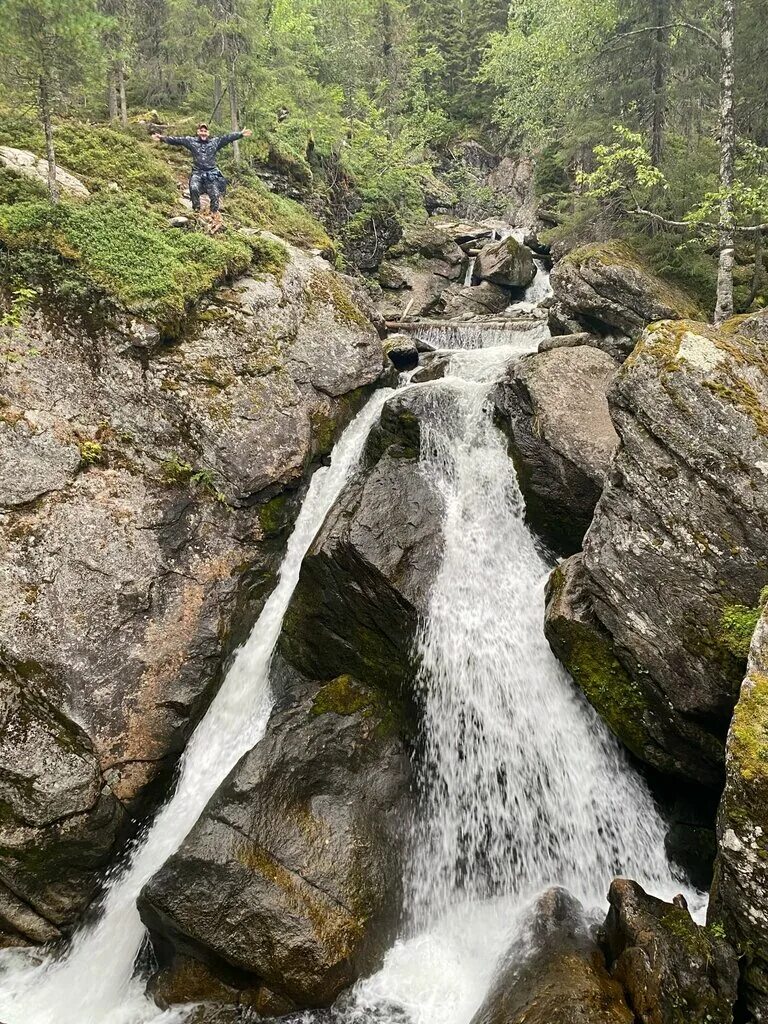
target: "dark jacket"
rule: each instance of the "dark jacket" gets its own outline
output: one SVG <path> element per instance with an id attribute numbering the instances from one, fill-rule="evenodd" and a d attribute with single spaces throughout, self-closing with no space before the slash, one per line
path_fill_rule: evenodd
<path id="1" fill-rule="evenodd" d="M 216 159 L 218 151 L 225 146 L 244 137 L 242 132 L 234 132 L 220 137 L 212 137 L 203 142 L 196 136 L 161 136 L 160 140 L 165 143 L 185 148 L 191 152 L 193 159 L 193 167 L 196 172 L 208 172 L 216 169 Z"/>

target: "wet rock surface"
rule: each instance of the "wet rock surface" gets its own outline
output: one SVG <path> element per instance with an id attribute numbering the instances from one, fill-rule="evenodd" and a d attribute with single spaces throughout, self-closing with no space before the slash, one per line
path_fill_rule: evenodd
<path id="1" fill-rule="evenodd" d="M 695 302 L 682 290 L 656 276 L 626 243 L 620 240 L 584 246 L 574 250 L 554 265 L 551 278 L 556 302 L 550 317 L 550 325 L 554 334 L 574 333 L 580 330 L 596 330 L 602 334 L 619 332 L 635 340 L 649 323 L 668 318 L 695 318 L 698 312 Z"/>
<path id="2" fill-rule="evenodd" d="M 329 1005 L 342 990 L 376 966 L 396 934 L 401 902 L 403 814 L 407 814 L 409 762 L 391 711 L 376 691 L 347 676 L 319 685 L 297 679 L 279 684 L 283 692 L 262 741 L 245 756 L 218 791 L 188 838 L 143 891 L 139 907 L 162 963 L 178 949 L 206 963 L 214 977 L 234 971 L 249 979 L 253 1004 L 271 1015 L 290 1008 Z M 191 992 L 181 984 L 176 1001 L 187 1001 Z"/>
<path id="3" fill-rule="evenodd" d="M 710 929 L 697 926 L 685 907 L 666 903 L 645 893 L 637 883 L 624 879 L 618 879 L 612 883 L 609 895 L 610 910 L 604 927 L 612 975 L 624 988 L 635 1020 L 641 1024 L 731 1024 L 737 993 L 738 968 L 735 952 L 724 939 Z"/>
<path id="4" fill-rule="evenodd" d="M 281 541 L 310 465 L 329 451 L 336 436 L 382 373 L 383 355 L 377 332 L 357 304 L 358 293 L 322 260 L 293 249 L 282 280 L 246 278 L 219 292 L 190 334 L 171 344 L 149 325 L 126 320 L 100 329 L 35 321 L 28 329 L 38 352 L 7 366 L 0 420 L 5 449 L 14 453 L 17 468 L 0 470 L 0 675 L 5 711 L 0 743 L 0 763 L 26 766 L 4 778 L 5 813 L 0 827 L 0 894 L 5 942 L 46 937 L 71 925 L 93 894 L 99 870 L 112 858 L 123 824 L 151 803 L 220 682 L 224 660 L 253 621 L 280 561 Z M 23 777 L 33 779 L 31 802 Z"/>
<path id="5" fill-rule="evenodd" d="M 717 787 L 722 776 L 723 741 L 744 671 L 745 655 L 734 636 L 733 609 L 754 608 L 767 581 L 768 451 L 764 422 L 768 409 L 765 354 L 759 343 L 740 333 L 738 320 L 719 329 L 688 321 L 658 323 L 647 331 L 608 395 L 613 418 L 621 443 L 584 544 L 584 591 L 595 615 L 612 640 L 615 658 L 632 680 L 632 706 L 624 709 L 632 728 L 654 736 L 642 755 L 659 767 Z M 609 724 L 615 716 L 611 686 L 607 682 L 593 703 Z M 661 738 L 663 730 L 685 741 L 669 745 Z M 653 754 L 661 742 L 667 758 Z"/>
<path id="6" fill-rule="evenodd" d="M 585 533 L 591 521 L 618 439 L 610 417 L 606 395 L 616 373 L 616 365 L 608 355 L 589 346 L 559 349 L 526 357 L 518 361 L 495 392 L 495 400 L 502 424 L 510 436 L 510 449 L 526 504 L 526 515 L 530 524 L 549 544 L 563 554 L 579 550 Z"/>
<path id="7" fill-rule="evenodd" d="M 746 1006 L 757 1022 L 768 1021 L 768 613 L 763 611 L 752 642 L 747 674 L 744 680 L 729 732 L 726 756 L 726 782 L 718 817 L 718 848 L 708 919 L 713 926 L 721 928 L 742 956 Z"/>
<path id="8" fill-rule="evenodd" d="M 481 280 L 511 288 L 519 288 L 523 289 L 529 285 L 535 276 L 536 270 L 531 251 L 512 237 L 489 245 L 480 252 L 475 267 L 475 276 Z"/>
<path id="9" fill-rule="evenodd" d="M 634 1017 L 626 1003 L 621 985 L 609 976 L 601 951 L 589 933 L 581 905 L 563 889 L 552 889 L 539 898 L 532 912 L 523 939 L 511 948 L 486 999 L 472 1020 L 472 1024 L 634 1024 Z"/>

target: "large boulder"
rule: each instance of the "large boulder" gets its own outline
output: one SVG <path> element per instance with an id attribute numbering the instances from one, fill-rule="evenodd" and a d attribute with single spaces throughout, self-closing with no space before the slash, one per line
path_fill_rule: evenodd
<path id="1" fill-rule="evenodd" d="M 442 500 L 420 470 L 418 462 L 420 438 L 419 418 L 430 399 L 427 390 L 399 393 L 386 403 L 378 426 L 369 438 L 367 467 L 348 486 L 327 519 L 304 560 L 300 578 L 285 618 L 280 644 L 284 657 L 306 675 L 329 680 L 347 672 L 396 696 L 410 694 L 413 669 L 411 648 L 420 615 L 426 610 L 431 583 L 439 563 L 442 541 Z"/>
<path id="2" fill-rule="evenodd" d="M 764 348 L 731 322 L 719 330 L 702 323 L 666 321 L 648 329 L 608 395 L 612 414 L 621 443 L 584 544 L 583 577 L 578 589 L 610 639 L 616 661 L 632 680 L 633 703 L 626 710 L 624 732 L 638 729 L 643 733 L 642 756 L 658 767 L 716 787 L 722 779 L 725 734 L 745 668 L 745 652 L 739 649 L 734 622 L 741 608 L 754 608 L 768 579 L 768 369 Z M 587 692 L 597 709 L 610 724 L 617 719 L 609 685 Z M 550 638 L 557 650 L 557 636 L 567 648 L 568 605 L 566 601 L 549 621 Z M 679 737 L 669 745 L 663 735 Z"/>
<path id="3" fill-rule="evenodd" d="M 441 316 L 452 319 L 466 319 L 477 316 L 492 315 L 503 312 L 511 303 L 509 290 L 482 280 L 479 285 L 471 286 L 465 286 L 453 285 L 442 294 L 442 311 Z"/>
<path id="4" fill-rule="evenodd" d="M 684 290 L 662 279 L 653 273 L 626 242 L 610 241 L 585 246 L 575 249 L 554 265 L 551 282 L 556 301 L 551 318 L 552 333 L 570 333 L 575 329 L 596 330 L 600 333 L 620 332 L 634 341 L 650 322 L 672 318 L 695 318 L 699 311 L 695 302 Z"/>
<path id="5" fill-rule="evenodd" d="M 348 284 L 322 260 L 293 249 L 281 280 L 245 278 L 219 293 L 191 332 L 176 344 L 165 343 L 156 328 L 123 317 L 90 332 L 82 325 L 34 318 L 24 329 L 33 351 L 6 367 L 0 424 L 6 456 L 0 475 L 0 685 L 7 713 L 0 736 L 0 764 L 25 766 L 5 775 L 0 826 L 0 942 L 48 938 L 71 926 L 88 902 L 130 819 L 145 813 L 169 779 L 177 758 L 220 683 L 225 660 L 250 627 L 274 579 L 284 537 L 310 466 L 323 456 L 383 370 L 382 344 Z"/>
<path id="6" fill-rule="evenodd" d="M 609 976 L 600 950 L 590 935 L 581 905 L 563 889 L 552 889 L 539 898 L 525 926 L 522 939 L 513 944 L 490 992 L 472 1020 L 472 1024 L 634 1024 L 633 1015 L 625 1001 L 621 986 Z"/>
<path id="7" fill-rule="evenodd" d="M 185 842 L 142 891 L 139 907 L 167 976 L 155 990 L 165 1004 L 201 996 L 206 990 L 179 985 L 174 960 L 181 953 L 182 979 L 192 980 L 188 958 L 203 963 L 209 994 L 223 999 L 222 985 L 228 982 L 234 1002 L 245 1002 L 270 1015 L 291 1009 L 330 1005 L 342 990 L 376 967 L 395 936 L 400 916 L 404 817 L 408 814 L 409 759 L 398 733 L 396 716 L 378 692 L 346 676 L 323 685 L 295 684 L 274 710 L 264 739 L 241 761 L 218 790 Z"/>
<path id="8" fill-rule="evenodd" d="M 421 225 L 417 224 L 407 225 L 399 242 L 388 251 L 389 258 L 404 257 L 411 260 L 429 261 L 433 264 L 443 264 L 443 277 L 459 277 L 465 260 L 465 255 L 454 239 L 452 232 L 434 222 Z M 436 274 L 441 271 L 435 268 Z"/>
<path id="9" fill-rule="evenodd" d="M 0 145 L 0 166 L 13 173 L 30 179 L 41 186 L 48 188 L 49 165 L 47 159 L 39 158 L 30 151 Z M 88 198 L 90 194 L 87 188 L 80 180 L 60 166 L 56 166 L 56 182 L 60 191 L 74 198 L 83 199 Z"/>
<path id="10" fill-rule="evenodd" d="M 751 648 L 748 669 L 735 710 L 728 737 L 726 761 L 726 782 L 718 817 L 718 848 L 709 914 L 713 927 L 722 928 L 743 958 L 747 1007 L 758 1024 L 768 1021 L 768 611 L 764 611 L 757 626 Z M 742 612 L 744 633 L 749 632 L 750 618 L 745 608 Z"/>
<path id="11" fill-rule="evenodd" d="M 610 908 L 604 929 L 612 975 L 625 989 L 636 1024 L 732 1024 L 737 993 L 738 969 L 736 956 L 731 946 L 715 931 L 696 925 L 685 906 L 666 903 L 649 895 L 635 882 L 618 878 L 611 885 L 609 896 Z"/>
<path id="12" fill-rule="evenodd" d="M 473 275 L 479 279 L 501 286 L 520 289 L 528 287 L 536 273 L 536 267 L 530 250 L 511 236 L 502 241 L 485 247 L 478 256 Z"/>
<path id="13" fill-rule="evenodd" d="M 516 466 L 520 486 L 525 498 L 527 519 L 551 546 L 563 553 L 578 552 L 600 495 L 618 439 L 610 417 L 606 393 L 616 374 L 616 365 L 609 355 L 594 348 L 584 346 L 558 349 L 525 357 L 516 362 L 495 392 L 495 401 L 502 423 L 510 436 L 510 451 Z"/>

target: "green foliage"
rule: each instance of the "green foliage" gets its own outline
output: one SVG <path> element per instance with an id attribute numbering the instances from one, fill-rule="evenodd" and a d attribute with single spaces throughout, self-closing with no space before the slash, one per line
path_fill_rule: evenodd
<path id="1" fill-rule="evenodd" d="M 79 448 L 80 452 L 81 465 L 87 468 L 102 461 L 103 457 L 103 450 L 102 445 L 97 441 L 88 439 L 80 442 Z"/>
<path id="2" fill-rule="evenodd" d="M 590 173 L 582 174 L 579 179 L 587 194 L 597 199 L 617 199 L 630 208 L 643 205 L 657 189 L 666 187 L 666 182 L 660 170 L 653 165 L 647 145 L 642 135 L 617 124 L 613 129 L 615 140 L 608 144 L 595 146 L 592 153 L 597 167 Z"/>
<path id="3" fill-rule="evenodd" d="M 719 639 L 723 646 L 736 657 L 746 660 L 748 656 L 752 638 L 763 608 L 768 598 L 768 593 L 764 590 L 761 595 L 759 605 L 753 608 L 742 605 L 736 605 L 726 606 L 722 612 L 719 629 Z"/>
<path id="4" fill-rule="evenodd" d="M 227 201 L 227 209 L 231 217 L 243 226 L 266 229 L 299 246 L 331 251 L 334 245 L 321 224 L 300 204 L 285 197 L 271 193 L 255 175 L 245 175 L 229 193 Z"/>
<path id="5" fill-rule="evenodd" d="M 52 292 L 62 294 L 88 286 L 104 293 L 133 311 L 170 324 L 183 316 L 189 305 L 212 288 L 215 283 L 227 275 L 248 268 L 252 250 L 242 239 L 229 237 L 213 239 L 201 234 L 170 229 L 159 215 L 143 209 L 126 197 L 105 195 L 84 203 L 61 202 L 56 208 L 41 200 L 0 208 L 0 244 L 9 252 L 12 267 L 16 256 L 27 271 L 35 273 Z"/>
<path id="6" fill-rule="evenodd" d="M 189 485 L 214 498 L 221 503 L 226 503 L 226 496 L 217 488 L 215 474 L 211 469 L 197 469 L 188 462 L 180 458 L 177 454 L 173 454 L 161 464 L 160 470 L 163 482 L 170 486 L 180 486 Z"/>

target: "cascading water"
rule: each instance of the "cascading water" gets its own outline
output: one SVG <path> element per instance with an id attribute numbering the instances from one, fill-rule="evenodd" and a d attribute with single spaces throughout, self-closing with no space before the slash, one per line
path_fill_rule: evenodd
<path id="1" fill-rule="evenodd" d="M 246 644 L 240 649 L 212 706 L 191 739 L 183 759 L 176 791 L 134 850 L 126 868 L 116 876 L 108 887 L 97 923 L 77 934 L 64 959 L 31 964 L 19 954 L 6 954 L 0 979 L 0 1019 L 5 1024 L 138 1024 L 151 1021 L 171 1024 L 184 1018 L 182 1012 L 162 1012 L 144 995 L 142 979 L 134 977 L 134 964 L 146 935 L 135 905 L 142 887 L 182 842 L 218 786 L 241 757 L 262 737 L 271 707 L 269 668 L 287 606 L 297 582 L 303 557 L 359 459 L 366 437 L 391 391 L 379 391 L 347 429 L 334 450 L 331 466 L 315 473 L 291 537 L 281 569 L 280 578 Z"/>
<path id="2" fill-rule="evenodd" d="M 421 687 L 424 695 L 422 797 L 410 878 L 410 935 L 391 950 L 380 973 L 358 986 L 348 1014 L 351 1020 L 409 1021 L 413 1024 L 467 1024 L 485 995 L 498 960 L 510 944 L 534 895 L 553 884 L 565 886 L 589 908 L 603 905 L 610 882 L 617 875 L 630 875 L 657 895 L 669 898 L 683 887 L 683 879 L 664 854 L 664 827 L 644 782 L 632 770 L 618 746 L 551 653 L 543 633 L 544 584 L 550 568 L 524 521 L 524 504 L 503 435 L 494 425 L 489 390 L 514 354 L 509 348 L 453 354 L 448 377 L 430 384 L 432 413 L 422 422 L 422 468 L 445 499 L 444 554 L 418 640 Z"/>
<path id="3" fill-rule="evenodd" d="M 539 342 L 550 337 L 550 332 L 545 322 L 526 320 L 486 321 L 462 323 L 426 323 L 418 325 L 414 331 L 414 336 L 437 350 L 456 350 L 479 349 L 491 347 L 512 346 L 521 354 L 526 351 L 534 351 Z"/>

